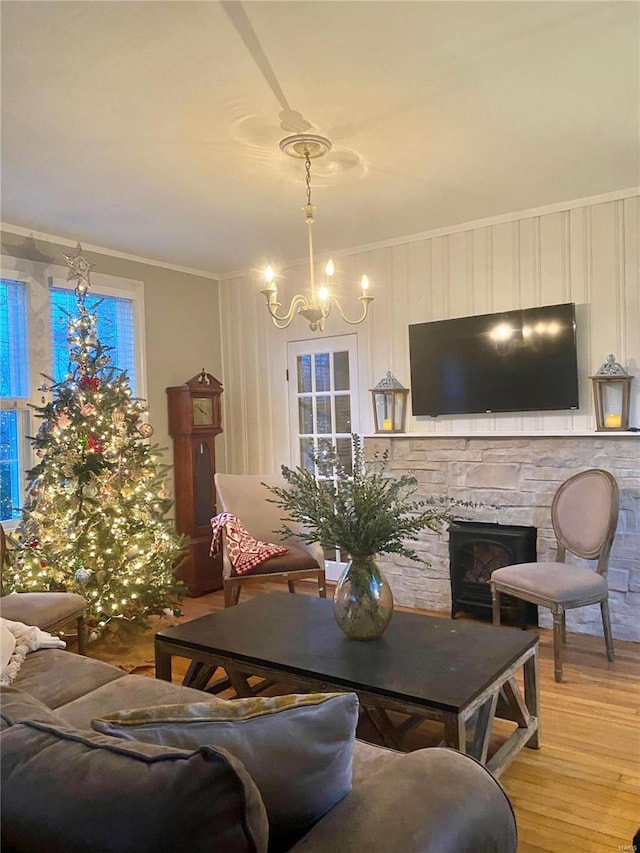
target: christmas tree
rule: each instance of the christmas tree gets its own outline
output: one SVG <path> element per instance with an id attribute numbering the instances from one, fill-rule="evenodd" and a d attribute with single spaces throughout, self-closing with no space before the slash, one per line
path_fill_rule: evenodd
<path id="1" fill-rule="evenodd" d="M 78 245 L 74 254 L 65 255 L 71 280 L 76 280 L 77 313 L 69 318 L 70 365 L 65 380 L 57 382 L 49 377 L 41 390 L 52 392 L 52 401 L 35 409 L 42 422 L 35 437 L 30 439 L 40 462 L 27 473 L 28 487 L 12 563 L 5 576 L 5 591 L 65 590 L 82 594 L 87 600 L 87 619 L 96 634 L 115 619 L 146 625 L 146 616 L 176 610 L 184 588 L 175 576 L 175 568 L 184 554 L 185 539 L 177 535 L 166 514 L 171 505 L 165 483 L 167 467 L 159 462 L 159 447 L 146 443 L 154 429 L 142 419 L 147 410 L 144 401 L 133 398 L 128 375 L 113 364 L 109 349 L 98 341 L 96 305 L 91 313 L 85 305 L 91 267 Z"/>

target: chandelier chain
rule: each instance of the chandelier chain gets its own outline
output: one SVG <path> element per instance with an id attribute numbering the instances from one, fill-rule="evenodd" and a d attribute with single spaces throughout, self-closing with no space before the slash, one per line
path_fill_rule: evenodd
<path id="1" fill-rule="evenodd" d="M 311 162 L 308 149 L 305 149 L 305 166 L 306 178 L 305 180 L 306 184 L 307 204 L 311 206 Z"/>

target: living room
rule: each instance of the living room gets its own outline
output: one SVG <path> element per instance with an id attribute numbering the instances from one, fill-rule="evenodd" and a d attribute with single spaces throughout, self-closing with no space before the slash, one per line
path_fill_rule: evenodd
<path id="1" fill-rule="evenodd" d="M 217 471 L 268 475 L 301 460 L 287 374 L 297 353 L 352 347 L 352 430 L 366 436 L 365 444 L 390 447 L 394 472 L 415 472 L 425 493 L 483 501 L 477 520 L 537 526 L 543 555 L 554 549 L 548 511 L 557 486 L 577 469 L 600 466 L 615 474 L 621 489 L 621 517 L 608 568 L 614 638 L 635 650 L 640 639 L 640 508 L 637 434 L 629 432 L 596 433 L 591 379 L 610 352 L 632 376 L 629 425 L 640 427 L 640 332 L 638 100 L 638 4 L 634 3 L 80 3 L 3 3 L 3 118 L 2 277 L 28 277 L 40 305 L 52 279 L 63 284 L 68 274 L 63 258 L 79 241 L 92 265 L 92 285 L 136 290 L 141 321 L 140 392 L 149 402 L 149 421 L 172 463 L 166 388 L 180 385 L 204 368 L 222 383 L 222 431 L 214 445 Z M 571 410 L 407 417 L 402 435 L 375 437 L 370 389 L 389 371 L 410 389 L 409 324 L 561 303 L 576 305 L 579 406 Z M 311 164 L 316 255 L 323 265 L 332 252 L 347 318 L 359 313 L 360 277 L 366 272 L 373 300 L 366 321 L 352 327 L 333 312 L 319 335 L 299 316 L 285 329 L 276 328 L 264 308 L 262 268 L 274 264 L 285 309 L 294 293 L 307 292 L 309 277 L 302 206 L 305 201 L 304 163 L 281 152 L 279 140 L 302 129 L 330 137 L 333 151 Z M 427 573 L 394 559 L 385 564 L 398 604 L 444 613 L 449 608 L 447 540 L 421 543 L 434 569 Z M 602 644 L 600 614 L 569 621 L 569 630 Z M 30 401 L 40 404 L 39 382 L 32 382 Z M 48 333 L 40 327 L 37 350 Z"/>

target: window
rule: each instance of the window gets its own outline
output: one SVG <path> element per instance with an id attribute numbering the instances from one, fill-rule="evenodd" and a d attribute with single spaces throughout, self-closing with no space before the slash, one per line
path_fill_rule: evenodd
<path id="1" fill-rule="evenodd" d="M 314 468 L 312 453 L 327 446 L 334 446 L 345 469 L 351 471 L 352 459 L 351 433 L 359 432 L 356 364 L 357 340 L 354 334 L 316 341 L 305 341 L 288 344 L 288 357 L 290 410 L 292 445 L 292 465 L 310 470 Z M 327 559 L 327 576 L 332 580 L 339 575 L 344 556 L 334 549 L 325 555 Z M 316 479 L 323 479 L 316 469 Z"/>
<path id="2" fill-rule="evenodd" d="M 62 381 L 69 371 L 68 315 L 75 316 L 77 305 L 73 282 L 66 282 L 66 269 L 32 263 L 28 264 L 29 275 L 16 274 L 14 268 L 28 263 L 3 257 L 3 263 L 13 272 L 3 273 L 0 284 L 0 520 L 10 527 L 19 521 L 25 484 L 25 472 L 35 464 L 27 437 L 34 427 L 30 405 L 42 405 L 46 399 L 38 386 L 49 384 L 43 375 Z M 98 315 L 98 337 L 103 345 L 111 348 L 109 353 L 115 366 L 127 371 L 133 395 L 146 396 L 144 364 L 143 286 L 141 282 L 128 281 L 94 273 L 90 292 L 86 302 L 87 308 Z"/>
<path id="3" fill-rule="evenodd" d="M 29 385 L 28 343 L 27 326 L 27 283 L 17 280 L 2 278 L 0 282 L 0 396 L 2 400 L 0 415 L 0 521 L 11 521 L 18 518 L 22 483 L 20 460 L 23 454 L 23 433 L 26 420 L 26 407 Z"/>
<path id="4" fill-rule="evenodd" d="M 97 334 L 101 343 L 112 348 L 109 354 L 114 365 L 128 373 L 133 396 L 136 396 L 136 370 L 133 304 L 131 299 L 90 294 L 84 303 L 88 311 L 98 314 Z M 51 310 L 51 339 L 52 375 L 56 382 L 62 381 L 68 373 L 70 347 L 67 337 L 68 318 L 78 316 L 75 291 L 52 286 L 50 290 Z"/>

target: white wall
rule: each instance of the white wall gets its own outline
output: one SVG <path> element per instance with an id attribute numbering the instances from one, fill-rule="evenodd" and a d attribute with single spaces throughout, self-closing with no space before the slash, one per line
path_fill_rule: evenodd
<path id="1" fill-rule="evenodd" d="M 543 211 L 532 211 L 431 236 L 414 237 L 370 250 L 343 254 L 336 258 L 336 279 L 343 282 L 342 299 L 347 314 L 358 314 L 358 283 L 363 272 L 370 276 L 374 298 L 369 321 L 351 328 L 332 316 L 323 335 L 358 333 L 361 419 L 365 433 L 373 429 L 369 390 L 390 369 L 403 385 L 410 386 L 407 327 L 411 323 L 565 302 L 577 303 L 580 409 L 574 412 L 466 417 L 408 418 L 407 431 L 415 434 L 569 432 L 595 430 L 589 375 L 597 370 L 611 351 L 630 373 L 640 374 L 639 195 L 630 191 L 624 198 L 608 201 L 572 202 Z M 276 330 L 267 314 L 257 273 L 220 282 L 226 454 L 219 464 L 231 472 L 270 473 L 288 460 L 287 391 L 285 372 L 287 342 L 316 336 L 299 317 L 287 330 Z M 308 289 L 308 271 L 304 264 L 286 271 L 287 277 L 279 282 L 279 295 L 286 306 L 291 295 Z M 640 426 L 640 377 L 633 384 L 631 423 Z"/>

